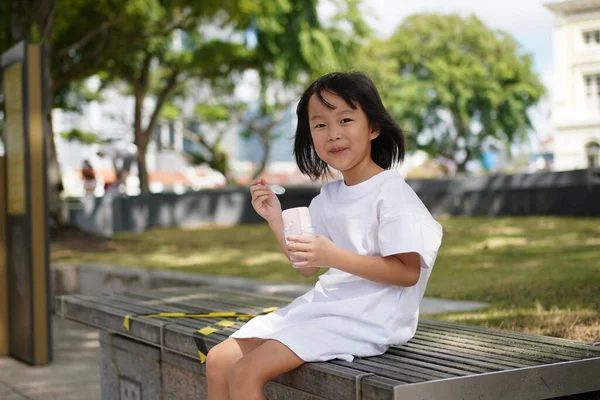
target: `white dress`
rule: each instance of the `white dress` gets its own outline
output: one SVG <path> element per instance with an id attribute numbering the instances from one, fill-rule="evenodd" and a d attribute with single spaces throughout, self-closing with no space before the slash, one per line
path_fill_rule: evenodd
<path id="1" fill-rule="evenodd" d="M 407 288 L 374 282 L 331 268 L 321 276 L 313 289 L 296 299 L 289 305 L 270 314 L 252 319 L 230 337 L 237 338 L 255 338 L 274 339 L 284 344 L 306 362 L 339 359 L 350 361 L 354 358 L 381 355 L 392 345 L 404 344 L 413 337 L 417 326 L 420 304 L 442 240 L 442 228 L 398 172 L 387 170 L 357 185 L 346 186 L 343 180 L 327 183 L 312 201 L 309 208 L 312 220 L 318 233 L 326 236 L 341 248 L 363 255 L 384 256 L 415 251 L 421 255 L 421 272 L 418 284 Z"/>

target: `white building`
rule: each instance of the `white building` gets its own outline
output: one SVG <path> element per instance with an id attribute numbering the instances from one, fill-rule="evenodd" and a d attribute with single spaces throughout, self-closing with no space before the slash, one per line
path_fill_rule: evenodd
<path id="1" fill-rule="evenodd" d="M 554 55 L 553 118 L 555 130 L 554 151 L 554 169 L 559 170 L 567 170 L 587 168 L 591 165 L 599 167 L 600 133 L 600 0 L 559 0 L 545 4 L 555 14 L 554 41 Z"/>

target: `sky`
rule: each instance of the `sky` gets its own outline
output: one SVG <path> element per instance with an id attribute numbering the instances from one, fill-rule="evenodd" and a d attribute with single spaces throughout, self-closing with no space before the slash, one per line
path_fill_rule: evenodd
<path id="1" fill-rule="evenodd" d="M 390 35 L 406 16 L 422 12 L 476 14 L 489 28 L 505 30 L 512 34 L 526 52 L 532 54 L 535 69 L 548 89 L 548 95 L 531 114 L 533 123 L 538 136 L 542 139 L 552 133 L 552 129 L 549 118 L 549 99 L 551 95 L 551 87 L 553 67 L 552 48 L 552 30 L 554 22 L 554 14 L 543 5 L 549 0 L 506 0 L 500 1 L 488 0 L 363 0 L 364 5 L 370 9 L 375 18 L 366 18 L 378 37 L 384 38 Z M 323 13 L 327 13 L 328 6 L 324 5 Z"/>

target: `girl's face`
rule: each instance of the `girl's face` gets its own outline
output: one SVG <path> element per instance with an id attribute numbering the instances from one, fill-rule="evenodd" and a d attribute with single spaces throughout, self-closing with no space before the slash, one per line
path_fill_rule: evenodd
<path id="1" fill-rule="evenodd" d="M 342 172 L 348 185 L 357 183 L 369 177 L 369 173 L 376 165 L 371 158 L 371 141 L 379 136 L 379 131 L 370 126 L 367 116 L 358 103 L 356 109 L 352 109 L 343 98 L 334 94 L 324 91 L 322 95 L 326 102 L 334 106 L 333 110 L 324 104 L 314 95 L 310 98 L 308 106 L 308 116 L 311 135 L 317 155 L 331 167 Z"/>

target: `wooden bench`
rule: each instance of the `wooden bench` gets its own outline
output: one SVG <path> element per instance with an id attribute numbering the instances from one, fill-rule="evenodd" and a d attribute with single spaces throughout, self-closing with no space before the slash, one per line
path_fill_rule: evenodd
<path id="1" fill-rule="evenodd" d="M 337 360 L 324 363 L 310 363 L 277 378 L 265 387 L 267 397 L 273 400 L 294 399 L 303 400 L 344 399 L 541 399 L 585 393 L 575 398 L 584 399 L 600 398 L 600 348 L 587 344 L 547 337 L 422 319 L 415 336 L 408 344 L 392 348 L 382 356 L 358 359 L 351 363 Z M 201 313 L 220 311 L 255 313 L 267 308 L 285 306 L 291 299 L 207 287 L 162 289 L 140 293 L 125 293 L 96 296 L 71 295 L 56 297 L 56 312 L 63 317 L 101 329 L 101 383 L 103 399 L 201 399 L 206 397 L 205 364 L 201 364 L 193 336 L 200 328 L 215 324 L 219 320 L 211 319 L 130 317 L 129 331 L 123 325 L 125 315 L 172 312 Z M 234 325 L 202 337 L 208 349 L 225 339 L 244 322 L 237 321 Z"/>

